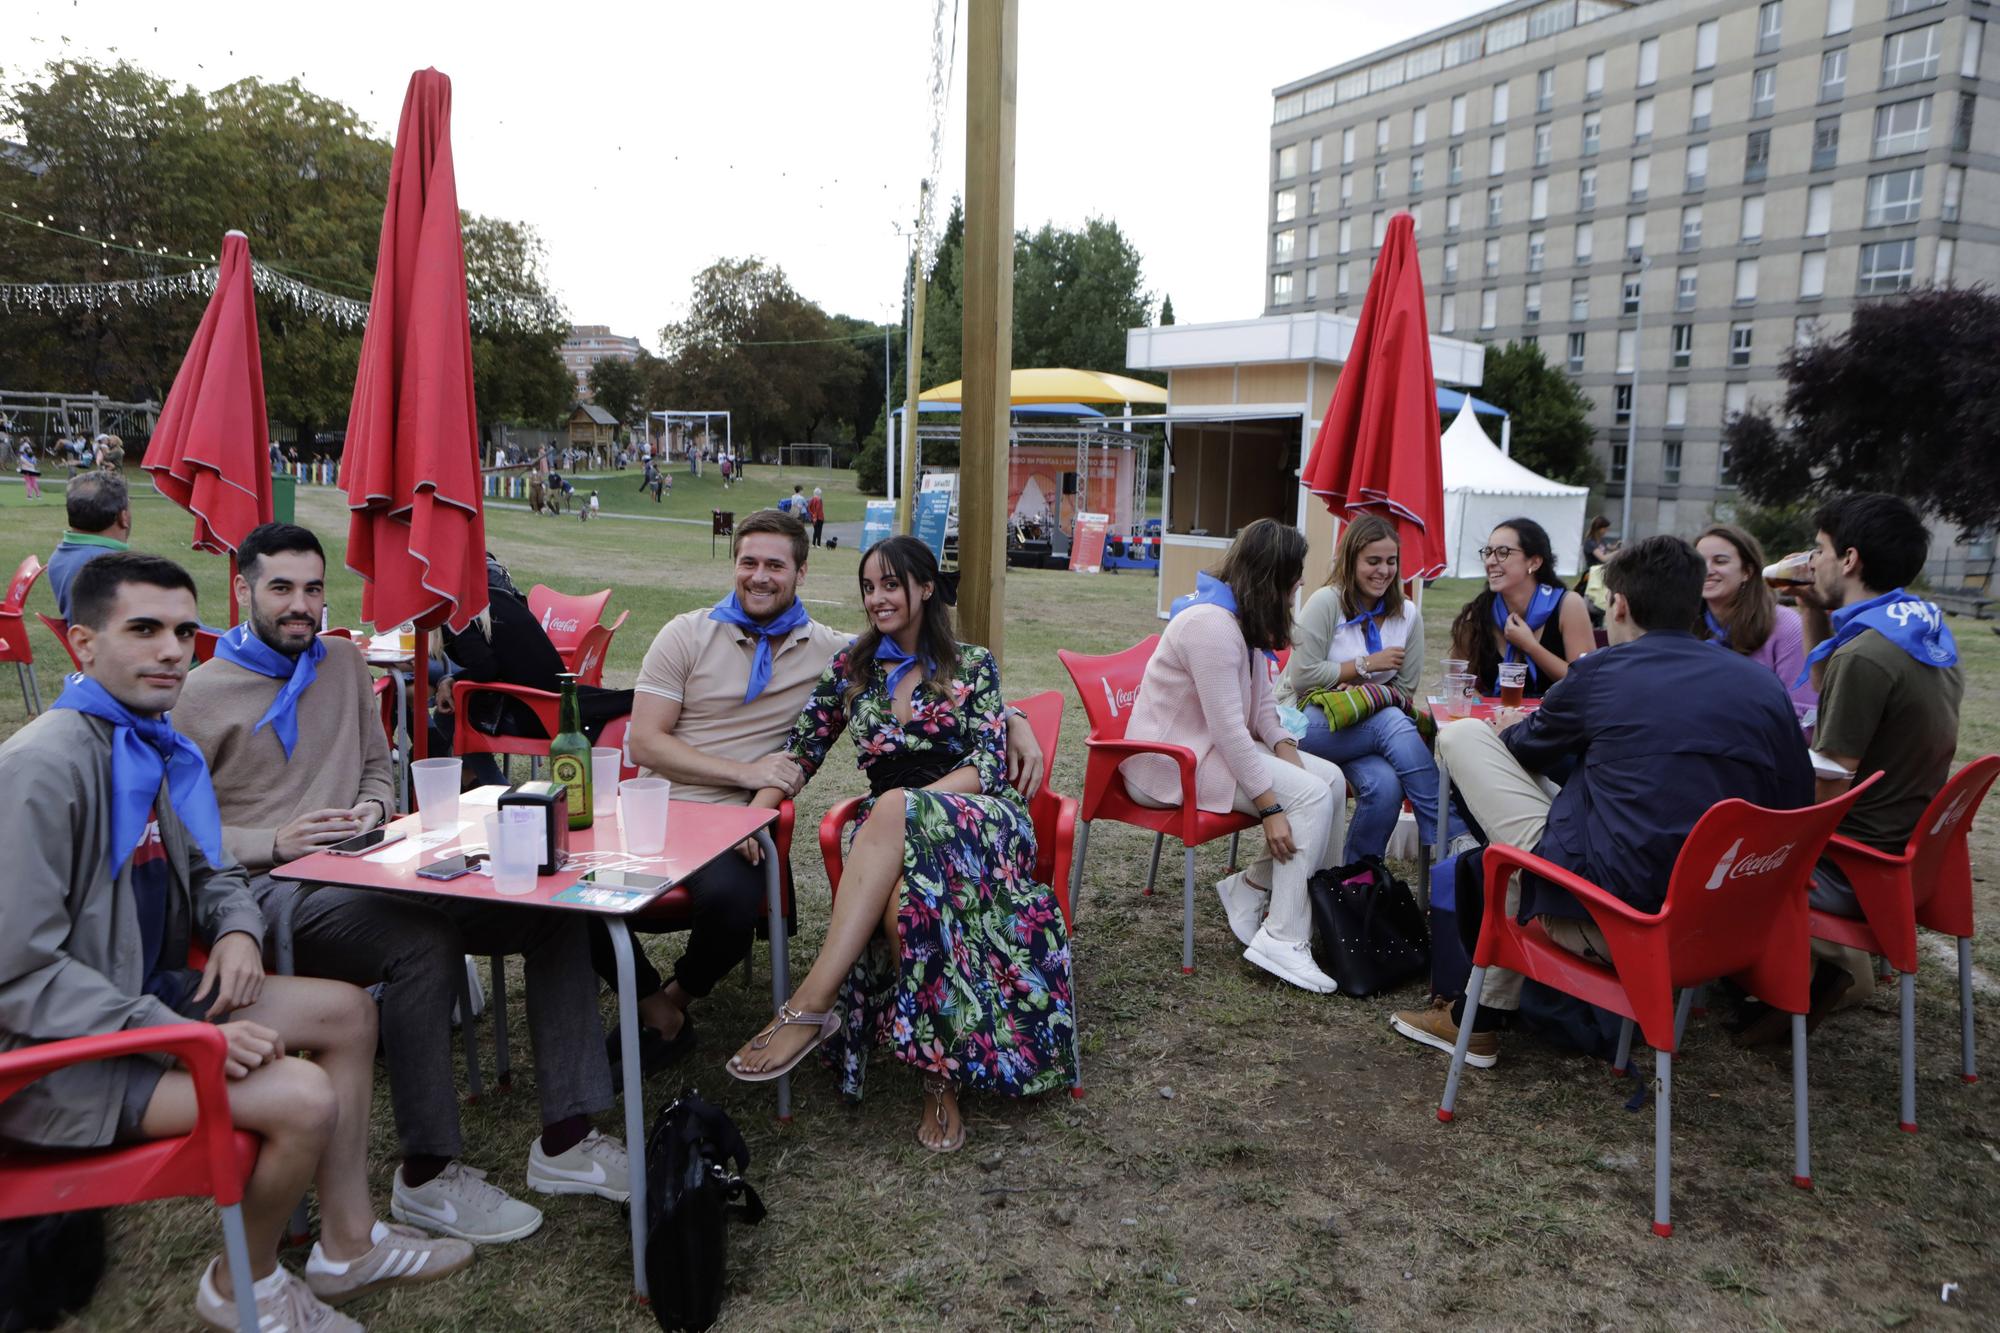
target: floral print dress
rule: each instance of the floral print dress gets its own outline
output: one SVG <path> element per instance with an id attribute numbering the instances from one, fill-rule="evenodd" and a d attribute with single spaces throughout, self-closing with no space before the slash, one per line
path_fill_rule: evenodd
<path id="1" fill-rule="evenodd" d="M 787 751 L 811 778 L 842 731 L 850 728 L 863 772 L 886 759 L 958 759 L 978 771 L 979 795 L 905 788 L 904 890 L 898 909 L 899 943 L 875 936 L 852 969 L 836 1002 L 845 1020 L 823 1049 L 847 1097 L 860 1099 L 870 1047 L 888 1044 L 896 1059 L 959 1084 L 1019 1097 L 1076 1083 L 1069 938 L 1053 893 L 1034 879 L 1036 836 L 1024 802 L 1005 779 L 1006 712 L 994 659 L 983 647 L 963 646 L 955 670 L 939 672 L 915 691 L 909 723 L 897 721 L 886 686 L 887 664 L 876 663 L 871 681 L 848 708 L 844 697 L 849 649 L 835 655 L 789 735 Z"/>

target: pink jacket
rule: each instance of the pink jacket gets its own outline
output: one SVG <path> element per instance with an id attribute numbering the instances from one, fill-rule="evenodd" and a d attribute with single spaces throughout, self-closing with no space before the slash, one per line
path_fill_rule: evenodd
<path id="1" fill-rule="evenodd" d="M 1221 814 L 1233 808 L 1238 788 L 1253 797 L 1271 789 L 1271 752 L 1277 743 L 1292 739 L 1279 722 L 1267 670 L 1244 642 L 1236 616 L 1218 606 L 1194 605 L 1172 619 L 1148 665 L 1133 705 L 1126 738 L 1169 742 L 1190 747 L 1196 760 L 1197 807 Z M 1135 755 L 1120 764 L 1120 772 L 1133 796 L 1165 805 L 1178 805 L 1182 800 L 1178 770 L 1173 760 L 1165 755 Z"/>

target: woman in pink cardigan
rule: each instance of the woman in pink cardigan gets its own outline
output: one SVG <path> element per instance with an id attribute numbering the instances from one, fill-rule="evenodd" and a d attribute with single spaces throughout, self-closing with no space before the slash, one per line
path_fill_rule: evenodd
<path id="1" fill-rule="evenodd" d="M 1307 881 L 1315 871 L 1335 865 L 1344 840 L 1345 782 L 1337 766 L 1300 751 L 1278 719 L 1265 658 L 1288 645 L 1292 602 L 1301 581 L 1308 545 L 1298 529 L 1262 518 L 1243 528 L 1214 575 L 1199 574 L 1195 593 L 1176 600 L 1168 626 L 1142 680 L 1127 728 L 1128 739 L 1170 741 L 1194 751 L 1197 807 L 1216 814 L 1234 809 L 1261 819 L 1268 856 L 1215 885 L 1233 932 L 1244 945 L 1244 959 L 1287 982 L 1316 993 L 1334 993 L 1337 984 L 1317 967 L 1312 956 Z M 1129 794 L 1140 803 L 1177 809 L 1182 802 L 1178 767 L 1165 755 L 1136 755 L 1119 766 Z"/>

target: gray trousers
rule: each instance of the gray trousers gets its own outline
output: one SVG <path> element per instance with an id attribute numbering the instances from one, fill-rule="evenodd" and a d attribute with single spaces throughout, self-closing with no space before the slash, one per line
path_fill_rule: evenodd
<path id="1" fill-rule="evenodd" d="M 401 1153 L 457 1158 L 463 1149 L 452 1057 L 453 978 L 465 955 L 522 954 L 537 1088 L 543 1124 L 610 1108 L 613 1094 L 584 916 L 519 906 L 326 887 L 312 890 L 295 911 L 293 926 L 294 963 L 297 974 L 335 979 L 366 987 L 381 982 L 380 1029 Z M 251 886 L 270 921 L 272 893 L 295 886 L 258 875 Z"/>

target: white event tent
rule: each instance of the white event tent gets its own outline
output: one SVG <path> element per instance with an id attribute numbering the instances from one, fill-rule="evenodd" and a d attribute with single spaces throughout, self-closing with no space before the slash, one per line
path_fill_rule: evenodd
<path id="1" fill-rule="evenodd" d="M 1578 571 L 1589 489 L 1565 485 L 1541 476 L 1499 451 L 1478 423 L 1468 401 L 1441 437 L 1447 561 L 1445 577 L 1480 577 L 1484 571 L 1478 553 L 1495 525 L 1512 517 L 1529 517 L 1547 529 L 1556 557 L 1558 574 L 1573 577 Z"/>

